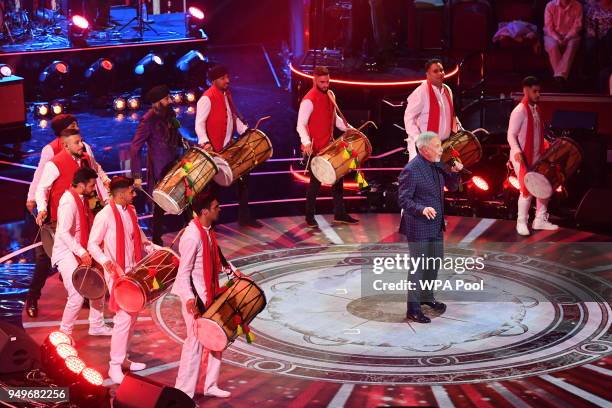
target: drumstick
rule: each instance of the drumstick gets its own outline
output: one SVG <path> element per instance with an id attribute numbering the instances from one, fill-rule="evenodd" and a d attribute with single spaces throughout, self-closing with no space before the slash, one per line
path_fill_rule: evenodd
<path id="1" fill-rule="evenodd" d="M 262 122 L 271 118 L 271 116 L 266 116 L 261 118 L 257 121 L 257 122 L 254 128 L 254 129 L 258 129 L 259 126 L 261 122 Z"/>
<path id="2" fill-rule="evenodd" d="M 307 162 L 306 165 L 304 174 L 307 174 L 309 171 L 309 164 L 311 159 L 312 153 L 312 151 L 308 156 Z"/>
<path id="3" fill-rule="evenodd" d="M 137 187 L 139 191 L 140 190 L 142 192 L 149 198 L 153 201 L 155 202 L 154 198 L 150 195 L 141 187 Z"/>
<path id="4" fill-rule="evenodd" d="M 372 121 L 368 121 L 364 123 L 356 130 L 360 131 L 368 125 L 372 125 L 373 126 L 377 129 L 378 129 L 377 125 Z"/>

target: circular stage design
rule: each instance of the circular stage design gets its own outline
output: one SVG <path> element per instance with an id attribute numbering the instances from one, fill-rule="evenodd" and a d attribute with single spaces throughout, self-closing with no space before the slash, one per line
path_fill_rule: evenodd
<path id="1" fill-rule="evenodd" d="M 232 261 L 244 273 L 250 275 L 265 292 L 268 303 L 266 309 L 250 324 L 257 337 L 255 343 L 247 344 L 241 337 L 224 354 L 224 360 L 231 364 L 260 371 L 311 379 L 360 383 L 437 384 L 513 379 L 564 369 L 594 361 L 612 351 L 612 342 L 607 334 L 610 324 L 610 306 L 589 289 L 602 285 L 596 277 L 525 255 L 486 251 L 486 269 L 461 275 L 461 279 L 476 282 L 484 279 L 490 290 L 497 293 L 495 300 L 484 302 L 445 300 L 444 291 L 435 296 L 448 305 L 447 312 L 438 316 L 424 306 L 425 312 L 433 319 L 431 324 L 408 323 L 405 319 L 406 294 L 369 294 L 362 296 L 362 267 L 371 265 L 375 257 L 391 257 L 407 251 L 406 244 L 385 243 L 364 245 L 338 245 L 268 251 Z M 155 308 L 157 322 L 175 340 L 182 341 L 184 330 L 178 298 L 169 294 L 158 301 Z M 447 257 L 464 256 L 466 250 L 459 245 L 447 245 L 444 252 Z M 450 273 L 440 271 L 439 279 L 455 279 Z"/>

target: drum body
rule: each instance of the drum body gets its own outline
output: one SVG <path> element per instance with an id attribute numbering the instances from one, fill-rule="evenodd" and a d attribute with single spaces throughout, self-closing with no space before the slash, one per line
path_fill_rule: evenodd
<path id="1" fill-rule="evenodd" d="M 197 335 L 200 342 L 205 348 L 214 351 L 221 351 L 227 348 L 238 336 L 237 330 L 238 326 L 233 316 L 240 316 L 242 323 L 248 325 L 265 307 L 267 303 L 264 292 L 249 278 L 236 278 L 232 286 L 222 293 L 197 321 Z"/>
<path id="2" fill-rule="evenodd" d="M 450 163 L 453 159 L 457 159 L 467 168 L 479 162 L 482 157 L 482 148 L 480 142 L 474 134 L 465 130 L 461 130 L 442 142 L 443 151 L 441 159 L 441 162 L 446 163 Z"/>
<path id="3" fill-rule="evenodd" d="M 56 223 L 55 222 L 51 223 L 47 223 L 42 225 L 40 229 L 40 233 L 42 245 L 46 254 L 50 259 L 52 256 L 52 252 L 54 244 L 54 239 L 56 227 Z"/>
<path id="4" fill-rule="evenodd" d="M 156 186 L 152 195 L 154 200 L 162 209 L 171 214 L 180 214 L 187 207 L 189 202 L 186 193 L 186 187 L 190 187 L 188 182 L 189 178 L 193 183 L 193 193 L 196 194 L 202 191 L 205 187 L 213 178 L 218 171 L 218 169 L 212 157 L 203 149 L 196 147 L 191 147 L 182 158 L 174 164 L 170 170 L 165 176 Z"/>
<path id="5" fill-rule="evenodd" d="M 549 198 L 560 185 L 564 184 L 567 179 L 578 170 L 582 161 L 582 151 L 579 145 L 571 139 L 566 137 L 560 137 L 554 141 L 534 165 L 531 170 L 525 174 L 524 180 L 525 186 L 529 193 L 537 198 L 544 199 Z"/>
<path id="6" fill-rule="evenodd" d="M 72 282 L 74 287 L 81 296 L 88 299 L 101 299 L 106 293 L 106 283 L 104 277 L 104 270 L 100 265 L 95 262 L 90 266 L 79 265 L 74 272 L 72 276 Z"/>
<path id="7" fill-rule="evenodd" d="M 339 180 L 351 170 L 350 164 L 354 159 L 354 157 L 345 158 L 345 150 L 344 143 L 348 144 L 348 149 L 352 151 L 357 151 L 357 160 L 361 164 L 367 160 L 372 152 L 372 147 L 367 137 L 361 132 L 356 129 L 348 129 L 342 136 L 320 151 L 318 155 L 312 158 L 311 167 L 312 174 L 322 183 L 327 184 L 333 184 Z"/>
<path id="8" fill-rule="evenodd" d="M 160 297 L 170 289 L 176 277 L 178 271 L 179 259 L 178 255 L 173 251 L 167 248 L 163 248 L 153 252 L 144 258 L 130 271 L 118 279 L 114 286 L 114 296 L 118 305 L 124 310 L 131 313 L 139 312 L 152 302 Z M 159 284 L 156 288 L 155 281 Z"/>
<path id="9" fill-rule="evenodd" d="M 268 137 L 262 131 L 255 129 L 251 129 L 242 137 L 231 144 L 217 155 L 214 155 L 213 158 L 218 167 L 219 171 L 214 177 L 214 181 L 221 186 L 229 186 L 236 180 L 249 172 L 258 165 L 272 157 L 273 151 L 272 145 Z"/>

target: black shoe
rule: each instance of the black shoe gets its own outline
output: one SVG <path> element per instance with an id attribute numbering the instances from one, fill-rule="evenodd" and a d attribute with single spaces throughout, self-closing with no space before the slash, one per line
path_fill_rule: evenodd
<path id="1" fill-rule="evenodd" d="M 26 299 L 25 307 L 27 315 L 31 318 L 36 318 L 38 315 L 38 308 L 37 299 L 28 297 Z"/>
<path id="2" fill-rule="evenodd" d="M 319 227 L 318 223 L 315 219 L 314 217 L 306 217 L 305 220 L 306 225 L 310 228 L 317 228 Z"/>
<path id="3" fill-rule="evenodd" d="M 264 225 L 257 220 L 253 219 L 248 219 L 250 220 L 243 221 L 239 221 L 239 226 L 243 227 L 262 228 L 263 226 Z"/>
<path id="4" fill-rule="evenodd" d="M 334 217 L 333 223 L 338 224 L 356 224 L 360 221 L 359 220 L 354 218 L 347 214 L 338 217 Z"/>
<path id="5" fill-rule="evenodd" d="M 435 311 L 441 314 L 445 312 L 447 307 L 444 303 L 440 302 L 433 300 L 435 301 L 429 302 L 421 302 L 421 305 L 426 305 L 428 306 Z"/>
<path id="6" fill-rule="evenodd" d="M 431 319 L 426 316 L 421 312 L 423 311 L 419 311 L 414 313 L 407 312 L 406 317 L 409 320 L 420 323 L 426 324 L 431 322 Z"/>

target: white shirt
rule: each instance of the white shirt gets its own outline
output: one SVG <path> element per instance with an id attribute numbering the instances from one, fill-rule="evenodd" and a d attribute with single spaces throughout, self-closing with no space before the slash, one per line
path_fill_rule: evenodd
<path id="1" fill-rule="evenodd" d="M 45 163 L 41 176 L 35 188 L 35 197 L 37 208 L 39 212 L 47 210 L 47 205 L 48 195 L 52 185 L 59 176 L 60 172 L 56 165 L 50 160 Z M 88 144 L 84 143 L 86 151 L 90 158 L 92 168 L 97 172 L 98 176 L 96 182 L 99 198 L 105 202 L 108 200 L 108 192 L 104 185 L 109 179 L 108 177 L 102 168 L 96 161 L 90 146 Z M 75 159 L 80 166 L 80 159 Z"/>
<path id="2" fill-rule="evenodd" d="M 206 129 L 206 122 L 211 109 L 211 102 L 209 96 L 203 95 L 199 100 L 197 104 L 195 124 L 195 129 L 198 139 L 198 143 L 201 145 L 209 142 L 209 140 Z M 226 136 L 223 144 L 223 148 L 228 145 L 231 139 L 233 130 L 233 117 L 227 96 L 228 95 L 224 95 L 227 117 L 227 123 Z M 236 129 L 239 135 L 240 134 L 247 130 L 247 126 L 236 116 Z"/>
<path id="3" fill-rule="evenodd" d="M 34 201 L 36 189 L 42 175 L 43 169 L 46 163 L 51 160 L 54 156 L 54 152 L 52 146 L 46 145 L 41 152 L 40 158 L 31 183 L 28 190 L 27 201 Z"/>
<path id="4" fill-rule="evenodd" d="M 75 255 L 81 257 L 86 253 L 86 249 L 80 244 L 80 234 L 81 228 L 80 223 L 80 219 L 76 202 L 70 191 L 66 191 L 61 197 L 58 208 L 58 216 L 52 255 L 52 265 L 55 265 L 67 256 Z M 83 196 L 79 194 L 79 198 L 82 200 Z"/>
<path id="5" fill-rule="evenodd" d="M 296 129 L 300 137 L 301 144 L 305 146 L 311 144 L 311 139 L 307 127 L 309 119 L 314 109 L 314 106 L 311 100 L 307 99 L 303 99 L 300 105 L 298 114 L 297 127 Z M 336 117 L 335 124 L 338 129 L 343 132 L 347 131 L 347 127 L 341 117 L 336 113 Z"/>
<path id="6" fill-rule="evenodd" d="M 511 149 L 510 157 L 512 157 L 518 152 L 522 152 L 525 146 L 528 121 L 527 112 L 523 103 L 519 103 L 513 110 L 510 116 L 508 128 L 507 139 Z M 535 105 L 529 105 L 533 114 L 534 122 L 534 146 L 533 146 L 535 155 L 533 157 L 539 156 L 540 145 L 540 141 L 538 137 L 542 124 Z"/>
<path id="7" fill-rule="evenodd" d="M 429 101 L 429 89 L 427 81 L 423 81 L 410 95 L 407 100 L 407 105 L 404 116 L 405 129 L 408 137 L 406 138 L 410 161 L 416 156 L 416 140 L 419 135 L 427 130 L 430 106 Z M 452 102 L 452 92 L 448 86 L 444 85 L 441 89 L 433 85 L 433 90 L 440 107 L 440 113 L 442 120 L 440 121 L 438 134 L 442 140 L 446 140 L 453 129 L 449 127 L 449 123 L 448 118 L 452 109 L 445 94 L 447 91 Z"/>
<path id="8" fill-rule="evenodd" d="M 115 221 L 113 211 L 109 203 L 96 215 L 93 225 L 91 229 L 88 244 L 88 250 L 91 255 L 100 265 L 104 265 L 109 260 L 116 263 L 116 245 L 117 241 Z M 124 244 L 125 248 L 125 272 L 129 271 L 135 264 L 135 259 L 134 246 L 132 238 L 133 228 L 131 218 L 126 207 L 116 205 L 123 223 L 125 240 Z M 139 226 L 138 231 L 141 235 L 145 252 L 150 253 L 156 248 L 146 237 Z"/>

